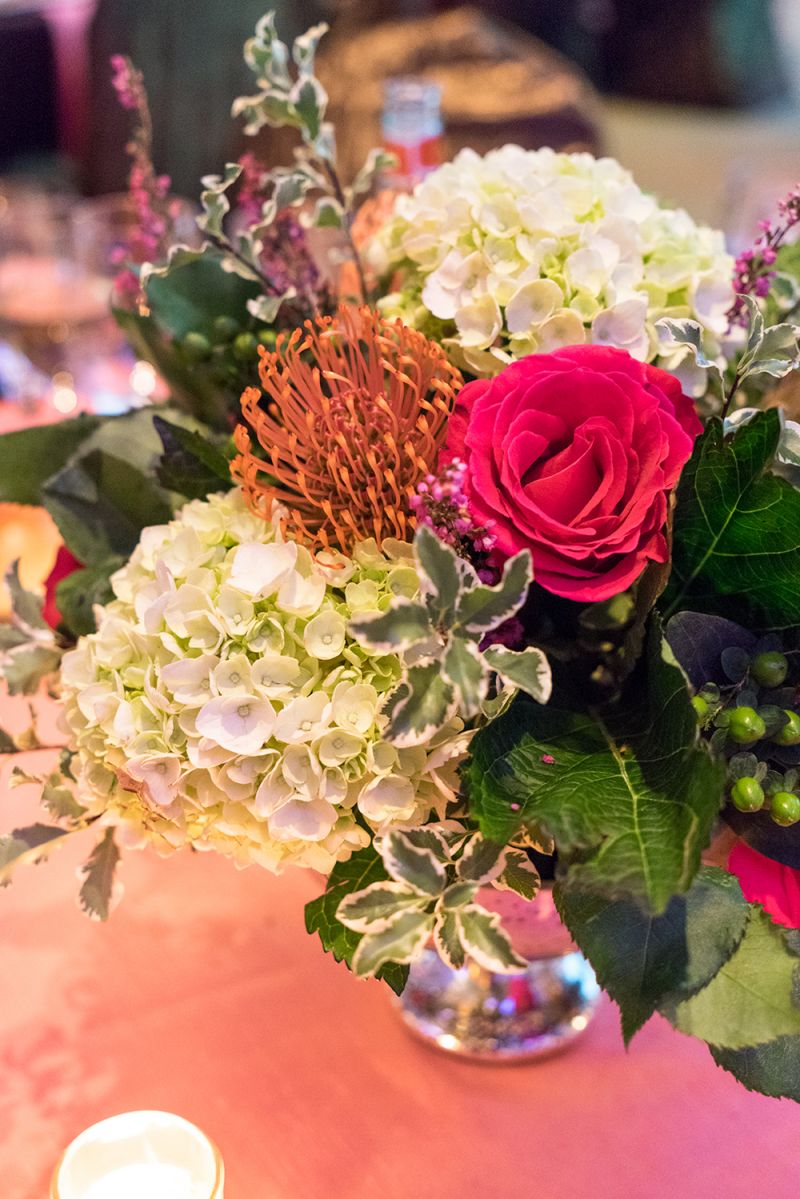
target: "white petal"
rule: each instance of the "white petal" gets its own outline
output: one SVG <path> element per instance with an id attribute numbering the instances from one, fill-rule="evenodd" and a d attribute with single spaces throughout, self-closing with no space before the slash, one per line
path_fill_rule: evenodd
<path id="1" fill-rule="evenodd" d="M 297 559 L 298 548 L 296 544 L 290 542 L 279 544 L 248 543 L 238 546 L 233 555 L 229 584 L 253 598 L 260 599 L 275 593 L 288 573 L 293 570 Z"/>

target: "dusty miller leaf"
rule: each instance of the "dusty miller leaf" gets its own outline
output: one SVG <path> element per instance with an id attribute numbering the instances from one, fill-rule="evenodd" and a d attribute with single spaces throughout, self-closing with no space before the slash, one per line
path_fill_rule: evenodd
<path id="1" fill-rule="evenodd" d="M 86 864 L 82 867 L 80 872 L 84 879 L 79 894 L 79 901 L 82 909 L 92 918 L 103 921 L 107 920 L 110 914 L 115 872 L 120 856 L 119 851 L 114 840 L 114 828 L 108 828 L 92 852 Z"/>

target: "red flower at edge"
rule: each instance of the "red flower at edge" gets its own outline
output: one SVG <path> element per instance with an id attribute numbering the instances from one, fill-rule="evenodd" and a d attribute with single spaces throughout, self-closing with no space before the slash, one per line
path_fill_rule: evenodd
<path id="1" fill-rule="evenodd" d="M 739 841 L 731 851 L 728 862 L 728 871 L 738 877 L 745 897 L 749 902 L 761 904 L 776 922 L 791 928 L 800 928 L 800 871 L 784 865 L 755 851 L 743 841 Z"/>
<path id="2" fill-rule="evenodd" d="M 45 599 L 43 609 L 43 616 L 48 625 L 54 629 L 61 623 L 61 616 L 56 605 L 56 590 L 59 583 L 77 570 L 82 569 L 83 564 L 72 555 L 65 545 L 61 545 L 58 550 L 54 565 L 45 582 Z"/>
<path id="3" fill-rule="evenodd" d="M 626 351 L 602 346 L 583 345 L 517 360 L 492 379 L 474 381 L 461 390 L 448 429 L 444 460 L 463 459 L 467 466 L 466 491 L 475 523 L 489 528 L 503 557 L 527 548 L 532 550 L 535 582 L 557 595 L 585 603 L 608 599 L 631 585 L 650 561 L 665 562 L 669 556 L 665 532 L 669 498 L 702 428 L 693 403 L 671 374 L 633 359 Z"/>

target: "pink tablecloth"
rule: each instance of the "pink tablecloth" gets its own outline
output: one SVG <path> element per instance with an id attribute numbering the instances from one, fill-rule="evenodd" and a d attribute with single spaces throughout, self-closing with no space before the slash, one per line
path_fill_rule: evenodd
<path id="1" fill-rule="evenodd" d="M 178 1112 L 199 1123 L 219 1144 L 227 1166 L 226 1199 L 497 1199 L 510 1195 L 550 1199 L 718 1199 L 796 1199 L 800 1186 L 797 1106 L 748 1094 L 714 1066 L 704 1048 L 654 1020 L 624 1053 L 613 1008 L 606 1003 L 584 1041 L 569 1054 L 534 1066 L 497 1068 L 453 1062 L 413 1042 L 401 1026 L 381 985 L 356 982 L 304 935 L 302 906 L 315 890 L 313 879 L 296 873 L 277 880 L 254 868 L 238 874 L 225 860 L 187 854 L 166 862 L 143 854 L 129 855 L 123 868 L 126 896 L 108 925 L 92 924 L 76 910 L 74 869 L 83 856 L 71 845 L 47 865 L 31 870 L 0 895 L 0 1191 L 1 1199 L 45 1199 L 50 1169 L 61 1147 L 85 1126 L 113 1112 L 151 1106 Z M 0 810 L 4 827 L 33 815 L 30 795 L 0 783 Z"/>

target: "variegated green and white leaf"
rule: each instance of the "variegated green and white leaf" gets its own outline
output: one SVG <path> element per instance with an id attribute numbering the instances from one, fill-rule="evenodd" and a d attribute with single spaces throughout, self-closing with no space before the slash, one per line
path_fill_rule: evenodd
<path id="1" fill-rule="evenodd" d="M 312 27 L 294 40 L 292 54 L 295 63 L 302 74 L 311 74 L 314 70 L 316 51 L 321 40 L 329 30 L 328 24 L 323 22 Z"/>
<path id="2" fill-rule="evenodd" d="M 403 831 L 395 830 L 385 835 L 380 841 L 377 846 L 388 874 L 396 881 L 410 887 L 425 896 L 438 896 L 446 886 L 447 878 L 446 868 L 431 849 L 415 845 Z"/>
<path id="3" fill-rule="evenodd" d="M 64 829 L 37 823 L 31 826 L 15 829 L 10 835 L 0 836 L 0 886 L 8 885 L 14 868 L 24 862 L 32 863 L 46 857 L 55 844 L 69 832 Z"/>
<path id="4" fill-rule="evenodd" d="M 499 645 L 487 647 L 484 657 L 489 666 L 504 680 L 526 693 L 539 703 L 545 703 L 549 700 L 552 690 L 552 675 L 549 663 L 544 653 L 535 647 L 530 647 L 518 652 Z"/>
<path id="5" fill-rule="evenodd" d="M 312 75 L 302 75 L 289 93 L 289 99 L 300 121 L 303 135 L 310 142 L 314 142 L 320 131 L 328 101 L 327 93 L 319 81 Z"/>
<path id="6" fill-rule="evenodd" d="M 486 885 L 495 879 L 503 869 L 504 861 L 504 845 L 487 839 L 480 833 L 475 833 L 466 844 L 457 865 L 458 878 L 479 885 Z"/>
<path id="7" fill-rule="evenodd" d="M 501 688 L 497 695 L 484 700 L 481 706 L 481 713 L 488 722 L 496 719 L 503 714 L 513 701 L 517 693 L 517 687 L 504 684 L 501 678 Z"/>
<path id="8" fill-rule="evenodd" d="M 425 913 L 408 911 L 399 914 L 389 927 L 378 933 L 365 935 L 359 943 L 352 958 L 352 968 L 355 974 L 361 977 L 373 976 L 384 965 L 389 962 L 408 964 L 423 951 L 433 929 L 434 917 Z"/>
<path id="9" fill-rule="evenodd" d="M 247 301 L 248 312 L 258 320 L 268 325 L 274 323 L 282 303 L 294 294 L 293 289 L 282 296 L 261 296 Z"/>
<path id="10" fill-rule="evenodd" d="M 52 641 L 52 632 L 43 617 L 43 601 L 41 597 L 23 587 L 19 577 L 19 560 L 12 563 L 5 576 L 6 585 L 10 594 L 12 608 L 15 624 L 32 638 L 37 639 L 41 633 L 46 634 L 47 639 Z"/>
<path id="11" fill-rule="evenodd" d="M 271 82 L 279 86 L 288 87 L 290 83 L 288 68 L 289 57 L 288 46 L 278 37 L 275 25 L 275 10 L 270 10 L 257 23 L 254 36 L 246 41 L 244 49 L 245 61 L 254 73 L 263 78 L 260 82 Z"/>
<path id="12" fill-rule="evenodd" d="M 423 604 L 403 597 L 396 597 L 386 612 L 375 615 L 371 614 L 351 620 L 349 627 L 350 634 L 364 647 L 378 653 L 402 653 L 431 636 L 432 630 L 429 614 Z"/>
<path id="13" fill-rule="evenodd" d="M 0 663 L 0 676 L 6 680 L 10 695 L 35 693 L 43 680 L 57 670 L 61 659 L 61 652 L 46 646 L 27 643 L 8 652 Z"/>
<path id="14" fill-rule="evenodd" d="M 383 735 L 400 749 L 424 743 L 457 713 L 457 700 L 452 686 L 444 679 L 438 662 L 417 664 L 410 667 L 401 686 L 407 689 L 407 694 L 392 707 L 390 721 Z"/>
<path id="15" fill-rule="evenodd" d="M 408 841 L 417 848 L 429 849 L 437 859 L 443 862 L 449 861 L 451 853 L 450 840 L 454 835 L 454 830 L 437 827 L 432 824 L 415 828 L 408 828 L 400 830 Z"/>
<path id="16" fill-rule="evenodd" d="M 71 788 L 65 785 L 62 776 L 56 772 L 48 776 L 44 784 L 41 797 L 42 804 L 54 818 L 77 822 L 86 814 L 86 808 L 78 802 Z"/>
<path id="17" fill-rule="evenodd" d="M 533 577 L 531 554 L 527 549 L 505 562 L 502 577 L 499 583 L 493 586 L 480 584 L 465 592 L 460 599 L 456 614 L 456 628 L 463 628 L 469 635 L 480 636 L 497 627 L 516 613 L 523 605 Z"/>
<path id="18" fill-rule="evenodd" d="M 667 349 L 683 346 L 691 352 L 697 365 L 708 372 L 709 377 L 715 380 L 720 390 L 724 387 L 722 371 L 718 363 L 707 356 L 704 347 L 705 331 L 698 322 L 687 319 L 676 320 L 671 318 L 662 318 L 656 322 L 656 327 Z"/>
<path id="19" fill-rule="evenodd" d="M 420 895 L 419 891 L 410 889 L 405 882 L 383 881 L 371 885 L 364 889 L 346 896 L 336 909 L 336 918 L 347 927 L 358 933 L 371 933 L 383 931 L 389 926 L 399 912 L 407 910 L 419 910 L 430 902 L 430 896 Z"/>
<path id="20" fill-rule="evenodd" d="M 434 927 L 433 934 L 434 944 L 440 956 L 451 969 L 460 969 L 464 966 L 466 958 L 465 952 L 461 942 L 459 926 L 454 912 L 440 912 L 437 917 Z"/>
<path id="21" fill-rule="evenodd" d="M 373 148 L 369 152 L 364 164 L 358 172 L 348 190 L 349 199 L 369 193 L 381 172 L 393 168 L 397 161 L 396 155 L 381 148 Z"/>
<path id="22" fill-rule="evenodd" d="M 31 638 L 29 633 L 11 624 L 0 624 L 0 654 L 25 643 Z"/>
<path id="23" fill-rule="evenodd" d="M 242 167 L 237 163 L 227 163 L 223 175 L 206 175 L 201 181 L 204 189 L 201 193 L 202 214 L 196 218 L 196 222 L 199 228 L 213 237 L 223 238 L 223 221 L 231 207 L 226 192 L 241 175 Z"/>
<path id="24" fill-rule="evenodd" d="M 524 969 L 527 964 L 524 959 L 516 954 L 507 935 L 502 928 L 500 916 L 476 905 L 458 910 L 456 917 L 461 942 L 467 954 L 480 966 L 495 973 L 511 973 Z"/>
<path id="25" fill-rule="evenodd" d="M 437 537 L 431 529 L 423 525 L 418 528 L 414 540 L 414 550 L 421 577 L 422 592 L 434 627 L 445 629 L 451 627 L 460 595 L 464 588 L 478 583 L 477 575 L 471 565 L 457 555 L 451 547 Z"/>
<path id="26" fill-rule="evenodd" d="M 458 881 L 448 886 L 438 902 L 437 909 L 443 912 L 451 912 L 469 905 L 473 902 L 478 888 L 477 883 Z"/>
<path id="27" fill-rule="evenodd" d="M 462 637 L 454 636 L 450 638 L 441 663 L 442 676 L 451 684 L 455 692 L 460 715 L 465 719 L 469 720 L 479 712 L 488 687 L 489 674 L 487 664 L 474 642 Z"/>
<path id="28" fill-rule="evenodd" d="M 323 196 L 316 201 L 311 224 L 318 228 L 342 228 L 344 221 L 344 210 L 340 202 L 333 197 Z"/>
<path id="29" fill-rule="evenodd" d="M 510 848 L 505 851 L 502 873 L 494 880 L 494 886 L 499 889 L 511 891 L 526 900 L 533 900 L 540 889 L 541 883 L 540 875 L 528 856 L 523 850 Z"/>

